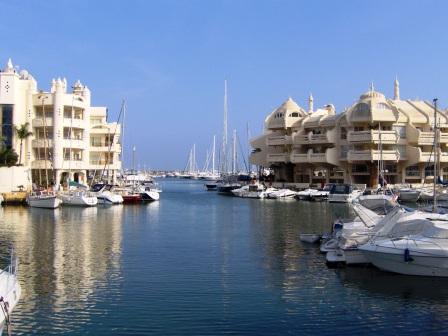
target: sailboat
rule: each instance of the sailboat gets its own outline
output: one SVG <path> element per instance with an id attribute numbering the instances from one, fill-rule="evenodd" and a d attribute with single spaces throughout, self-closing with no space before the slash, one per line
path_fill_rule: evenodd
<path id="1" fill-rule="evenodd" d="M 45 109 L 44 105 L 45 97 L 41 96 L 42 103 L 42 107 L 44 140 L 44 153 L 45 171 L 46 179 L 45 181 L 46 185 L 46 189 L 42 190 L 34 191 L 27 195 L 27 202 L 30 207 L 43 208 L 54 209 L 59 207 L 62 202 L 61 200 L 54 191 L 49 189 L 49 181 L 47 165 L 48 156 L 47 143 L 46 120 Z M 38 148 L 38 158 L 40 161 L 40 148 Z"/>

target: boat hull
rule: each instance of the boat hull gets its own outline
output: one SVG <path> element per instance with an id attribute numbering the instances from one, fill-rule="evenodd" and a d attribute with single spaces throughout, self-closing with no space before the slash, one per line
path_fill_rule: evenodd
<path id="1" fill-rule="evenodd" d="M 387 253 L 375 251 L 363 250 L 365 257 L 374 265 L 380 269 L 390 272 L 402 274 L 406 275 L 427 276 L 448 277 L 448 257 L 444 257 L 440 256 L 436 257 L 417 255 L 411 254 L 413 261 L 404 261 L 404 254 Z"/>
<path id="2" fill-rule="evenodd" d="M 28 199 L 28 203 L 30 207 L 41 208 L 53 209 L 57 208 L 61 205 L 62 201 L 57 197 L 55 196 L 51 196 L 53 197 L 29 197 Z"/>
<path id="3" fill-rule="evenodd" d="M 147 202 L 158 201 L 160 197 L 159 193 L 154 191 L 145 191 L 140 194 L 143 202 L 144 201 Z"/>
<path id="4" fill-rule="evenodd" d="M 61 196 L 63 205 L 76 206 L 84 206 L 86 207 L 95 206 L 99 203 L 97 197 L 83 196 Z"/>

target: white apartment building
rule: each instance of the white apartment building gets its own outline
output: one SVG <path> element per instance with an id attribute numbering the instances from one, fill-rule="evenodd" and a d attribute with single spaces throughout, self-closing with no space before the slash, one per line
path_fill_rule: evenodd
<path id="1" fill-rule="evenodd" d="M 394 80 L 394 98 L 387 98 L 372 87 L 357 100 L 352 106 L 341 113 L 337 114 L 333 105 L 328 105 L 315 111 L 313 97 L 309 96 L 308 111 L 301 107 L 290 98 L 266 118 L 264 134 L 251 140 L 253 151 L 251 158 L 251 164 L 272 168 L 275 173 L 275 180 L 281 182 L 320 184 L 332 182 L 365 184 L 372 187 L 377 184 L 379 171 L 378 166 L 381 159 L 383 163 L 383 174 L 389 184 L 406 183 L 416 184 L 432 183 L 434 172 L 434 155 L 433 151 L 434 133 L 434 107 L 431 101 L 401 99 L 398 80 Z M 440 167 L 444 180 L 448 180 L 448 112 L 437 109 L 437 117 Z"/>
<path id="2" fill-rule="evenodd" d="M 91 93 L 87 86 L 78 81 L 69 90 L 66 79 L 52 79 L 50 92 L 46 92 L 38 89 L 37 82 L 29 72 L 25 70 L 18 71 L 9 60 L 6 66 L 0 73 L 0 120 L 1 132 L 6 146 L 14 148 L 20 154 L 20 141 L 14 128 L 29 122 L 29 130 L 34 134 L 23 141 L 22 156 L 22 163 L 25 167 L 29 167 L 33 183 L 44 186 L 48 183 L 58 188 L 69 180 L 88 185 L 91 179 L 115 181 L 117 174 L 121 168 L 121 150 L 120 143 L 121 127 L 119 123 L 107 123 L 107 107 L 91 107 Z"/>

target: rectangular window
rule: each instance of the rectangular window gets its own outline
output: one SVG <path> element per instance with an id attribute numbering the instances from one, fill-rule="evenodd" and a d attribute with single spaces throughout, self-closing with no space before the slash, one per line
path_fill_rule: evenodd
<path id="1" fill-rule="evenodd" d="M 406 139 L 406 126 L 393 126 L 393 130 L 395 130 L 399 135 L 400 139 Z"/>
<path id="2" fill-rule="evenodd" d="M 4 139 L 4 143 L 7 148 L 11 148 L 12 146 L 13 134 L 13 126 L 12 122 L 13 118 L 13 111 L 14 105 L 8 104 L 2 104 L 4 105 L 0 105 L 0 126 L 1 124 L 0 135 L 5 138 Z"/>

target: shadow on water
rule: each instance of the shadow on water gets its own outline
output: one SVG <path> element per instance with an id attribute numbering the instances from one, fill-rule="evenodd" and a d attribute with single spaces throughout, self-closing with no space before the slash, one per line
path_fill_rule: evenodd
<path id="1" fill-rule="evenodd" d="M 410 276 L 396 274 L 379 270 L 373 267 L 348 267 L 343 269 L 338 269 L 335 271 L 337 276 L 343 285 L 351 287 L 358 288 L 371 294 L 378 295 L 390 298 L 396 298 L 413 300 L 417 301 L 422 300 L 430 300 L 433 302 L 448 303 L 448 288 L 445 278 Z"/>

